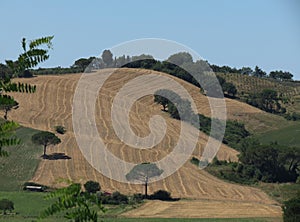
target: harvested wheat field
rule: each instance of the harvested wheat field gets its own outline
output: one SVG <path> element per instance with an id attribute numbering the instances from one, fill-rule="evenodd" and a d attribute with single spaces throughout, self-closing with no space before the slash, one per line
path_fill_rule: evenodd
<path id="1" fill-rule="evenodd" d="M 139 218 L 170 218 L 168 217 L 177 218 L 234 218 L 250 218 L 254 216 L 263 218 L 266 217 L 281 217 L 280 206 L 275 207 L 271 205 L 268 205 L 256 203 L 229 201 L 200 200 L 182 200 L 180 201 L 169 202 L 159 201 L 149 201 L 139 208 L 122 214 L 122 216 L 126 217 Z"/>
<path id="2" fill-rule="evenodd" d="M 25 126 L 43 130 L 54 131 L 54 126 L 59 125 L 65 126 L 67 130 L 66 134 L 60 136 L 62 143 L 54 147 L 49 147 L 46 153 L 63 153 L 72 158 L 68 160 L 42 160 L 31 181 L 55 187 L 61 187 L 66 185 L 68 181 L 84 183 L 88 180 L 94 180 L 100 182 L 102 190 L 113 192 L 117 190 L 126 194 L 143 192 L 143 186 L 117 182 L 104 176 L 94 169 L 83 156 L 75 140 L 72 123 L 72 110 L 73 96 L 81 74 L 71 74 L 70 75 L 44 76 L 20 80 L 25 83 L 35 84 L 37 88 L 36 93 L 26 95 L 13 93 L 14 98 L 20 103 L 19 109 L 10 112 L 8 118 L 16 121 Z M 149 132 L 148 122 L 152 115 L 162 115 L 166 121 L 167 131 L 165 136 L 160 143 L 151 149 L 135 149 L 123 143 L 115 134 L 111 122 L 111 105 L 115 95 L 125 83 L 136 77 L 153 73 L 169 77 L 168 75 L 148 70 L 136 69 L 118 69 L 105 83 L 99 92 L 95 109 L 97 129 L 108 150 L 116 156 L 129 162 L 138 163 L 156 161 L 169 154 L 176 143 L 180 132 L 180 121 L 171 118 L 165 113 L 161 111 L 161 107 L 153 102 L 153 96 L 145 96 L 135 102 L 130 113 L 130 125 L 133 131 L 139 136 L 146 136 Z M 199 169 L 188 161 L 176 172 L 162 181 L 150 183 L 149 188 L 149 193 L 162 189 L 171 192 L 173 197 L 198 199 L 196 204 L 201 205 L 201 199 L 213 209 L 220 209 L 224 207 L 222 217 L 231 217 L 236 211 L 240 218 L 249 214 L 245 208 L 255 206 L 261 206 L 263 210 L 255 210 L 251 211 L 253 217 L 263 215 L 268 216 L 281 215 L 281 209 L 265 193 L 258 189 L 224 182 Z M 199 93 L 199 89 L 177 78 L 171 77 L 185 87 L 190 94 L 194 97 L 199 113 L 210 116 L 207 98 Z M 251 113 L 257 114 L 261 111 L 245 104 L 226 99 L 227 110 L 229 118 L 233 118 Z M 237 151 L 222 145 L 217 155 L 219 159 L 237 160 Z M 208 139 L 205 134 L 201 134 L 193 154 L 199 158 Z M 215 217 L 214 213 L 208 215 L 196 208 L 190 208 L 194 217 Z M 183 208 L 176 204 L 186 203 L 181 201 L 177 203 L 171 203 L 168 209 Z M 160 211 L 156 215 L 167 216 L 172 210 Z M 104 75 L 109 70 L 102 70 L 92 75 Z M 230 210 L 230 204 L 240 205 L 241 207 Z M 206 200 L 219 200 L 216 204 Z M 185 208 L 192 206 L 188 204 L 184 204 Z M 160 203 L 163 209 L 166 203 Z M 145 215 L 150 215 L 148 210 Z"/>

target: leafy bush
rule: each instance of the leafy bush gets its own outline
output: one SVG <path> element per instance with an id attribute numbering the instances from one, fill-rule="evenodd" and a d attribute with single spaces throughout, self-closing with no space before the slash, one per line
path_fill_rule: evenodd
<path id="1" fill-rule="evenodd" d="M 298 197 L 294 198 L 291 199 L 285 202 L 284 201 L 284 206 L 282 207 L 283 211 L 283 216 L 284 222 L 296 222 L 300 221 L 300 197 L 298 194 Z"/>
<path id="2" fill-rule="evenodd" d="M 101 194 L 98 198 L 102 203 L 103 204 L 109 204 L 113 205 L 128 204 L 129 202 L 129 198 L 125 195 L 120 193 L 120 192 L 117 191 L 115 192 L 111 195 L 107 195 Z"/>
<path id="3" fill-rule="evenodd" d="M 131 198 L 131 202 L 134 204 L 141 203 L 143 201 L 144 197 L 144 195 L 140 193 L 136 194 L 134 194 Z"/>
<path id="4" fill-rule="evenodd" d="M 199 166 L 199 164 L 200 160 L 198 158 L 194 157 L 192 157 L 191 162 L 193 164 L 197 166 Z"/>
<path id="5" fill-rule="evenodd" d="M 292 112 L 294 113 L 287 113 L 283 115 L 287 120 L 296 121 L 300 120 L 300 114 L 298 113 Z"/>
<path id="6" fill-rule="evenodd" d="M 0 200 L 0 210 L 2 210 L 4 215 L 6 215 L 6 211 L 10 211 L 10 213 L 13 209 L 14 211 L 14 203 L 11 201 L 7 199 L 4 199 Z"/>
<path id="7" fill-rule="evenodd" d="M 55 126 L 55 128 L 56 132 L 60 134 L 64 134 L 66 131 L 65 127 L 58 125 L 60 126 Z"/>
<path id="8" fill-rule="evenodd" d="M 96 193 L 96 192 L 101 190 L 100 184 L 98 182 L 92 181 L 87 181 L 84 185 L 85 190 L 89 193 Z"/>
<path id="9" fill-rule="evenodd" d="M 149 199 L 157 200 L 168 201 L 173 200 L 171 196 L 170 192 L 168 192 L 164 190 L 159 190 L 157 191 L 151 195 L 150 194 Z"/>

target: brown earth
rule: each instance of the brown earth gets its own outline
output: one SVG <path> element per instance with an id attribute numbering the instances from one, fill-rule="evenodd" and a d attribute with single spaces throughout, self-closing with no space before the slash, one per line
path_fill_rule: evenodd
<path id="1" fill-rule="evenodd" d="M 59 125 L 65 126 L 67 130 L 66 134 L 60 136 L 62 143 L 54 147 L 49 147 L 46 153 L 63 153 L 72 158 L 68 160 L 42 160 L 31 181 L 55 187 L 65 186 L 70 181 L 84 183 L 88 180 L 94 180 L 99 182 L 103 190 L 112 192 L 117 190 L 126 194 L 143 192 L 143 186 L 117 182 L 104 176 L 98 172 L 86 161 L 77 145 L 73 131 L 72 120 L 72 105 L 74 92 L 81 74 L 69 74 L 71 75 L 41 76 L 28 79 L 15 80 L 37 85 L 37 91 L 33 94 L 25 94 L 11 93 L 21 106 L 9 113 L 8 118 L 16 121 L 25 126 L 43 130 L 54 131 L 54 126 Z M 111 123 L 110 109 L 112 101 L 117 92 L 125 83 L 138 76 L 154 73 L 169 77 L 169 75 L 141 69 L 119 69 L 111 76 L 100 91 L 96 106 L 96 121 L 99 134 L 104 141 L 108 149 L 115 155 L 127 161 L 137 163 L 156 161 L 162 158 L 172 151 L 172 147 L 176 144 L 180 129 L 180 121 L 171 118 L 165 113 L 161 111 L 161 107 L 153 102 L 153 96 L 145 96 L 135 103 L 130 114 L 130 123 L 134 132 L 140 136 L 146 136 L 149 132 L 148 122 L 151 115 L 162 115 L 167 122 L 167 132 L 164 138 L 155 148 L 147 150 L 133 149 L 119 140 L 114 133 Z M 163 180 L 149 184 L 149 194 L 160 189 L 170 191 L 173 197 L 198 199 L 207 200 L 218 200 L 218 203 L 224 203 L 224 207 L 229 209 L 230 204 L 246 203 L 261 206 L 271 215 L 281 215 L 281 209 L 269 204 L 277 204 L 260 190 L 255 188 L 228 183 L 214 177 L 187 161 L 177 172 Z M 262 111 L 234 100 L 226 99 L 228 118 L 234 119 L 246 115 L 263 113 Z M 210 117 L 210 111 L 207 98 L 199 93 L 199 89 L 179 79 L 171 77 L 185 87 L 195 100 L 199 112 Z M 237 160 L 237 152 L 223 144 L 217 155 L 219 159 Z M 201 132 L 197 147 L 192 154 L 199 158 L 207 141 L 207 136 Z M 232 213 L 236 211 L 224 211 L 223 217 L 229 217 Z M 101 70 L 96 74 L 100 76 L 108 70 Z M 186 203 L 180 201 L 169 207 L 178 207 L 177 203 Z M 257 216 L 261 216 L 263 211 L 257 211 Z M 241 204 L 241 214 L 245 211 Z M 192 215 L 202 217 L 202 213 Z M 211 202 L 213 209 L 216 202 Z M 189 205 L 182 204 L 189 208 Z M 166 203 L 161 203 L 163 207 Z M 253 209 L 254 217 L 256 215 Z"/>

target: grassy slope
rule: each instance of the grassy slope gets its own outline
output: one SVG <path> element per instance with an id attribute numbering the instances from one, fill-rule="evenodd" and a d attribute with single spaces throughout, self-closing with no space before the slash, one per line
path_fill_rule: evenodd
<path id="1" fill-rule="evenodd" d="M 227 74 L 222 73 L 218 73 L 216 74 L 226 79 L 226 81 L 231 82 L 236 85 L 237 88 L 239 92 L 249 93 L 250 92 L 259 92 L 263 90 L 268 88 L 275 89 L 280 93 L 282 93 L 287 96 L 295 96 L 300 94 L 300 82 L 286 82 L 284 81 L 282 82 L 271 79 L 265 78 L 261 78 L 250 76 L 238 74 L 231 73 Z"/>
<path id="2" fill-rule="evenodd" d="M 279 203 L 283 203 L 283 202 L 288 200 L 291 198 L 295 197 L 300 190 L 300 184 L 290 183 L 285 183 L 281 184 L 277 183 L 259 183 L 257 187 L 263 190 L 270 196 L 274 199 L 278 201 Z"/>
<path id="3" fill-rule="evenodd" d="M 33 219 L 37 219 L 40 214 L 42 210 L 46 209 L 51 203 L 51 201 L 47 200 L 49 201 L 44 200 L 45 193 L 27 192 L 5 192 L 1 191 L 0 194 L 0 199 L 5 198 L 6 198 L 13 201 L 15 210 L 13 211 L 17 213 L 16 215 L 0 216 L 0 220 L 7 221 L 32 221 Z M 48 221 L 56 221 L 56 218 L 53 218 L 53 220 L 45 220 Z"/>
<path id="4" fill-rule="evenodd" d="M 270 131 L 259 135 L 258 137 L 262 143 L 267 144 L 269 144 L 271 142 L 277 141 L 278 143 L 282 145 L 293 146 L 300 146 L 300 136 L 299 138 L 300 130 L 300 121 L 296 121 L 298 122 L 293 122 L 288 126 L 280 128 L 276 130 Z"/>
<path id="5" fill-rule="evenodd" d="M 16 136 L 21 139 L 21 144 L 15 147 L 10 147 L 5 149 L 9 152 L 9 157 L 0 158 L 0 191 L 14 191 L 22 189 L 22 184 L 32 178 L 37 168 L 40 161 L 40 156 L 42 152 L 42 148 L 36 145 L 32 144 L 31 140 L 31 136 L 39 131 L 29 128 L 21 127 L 16 130 Z"/>

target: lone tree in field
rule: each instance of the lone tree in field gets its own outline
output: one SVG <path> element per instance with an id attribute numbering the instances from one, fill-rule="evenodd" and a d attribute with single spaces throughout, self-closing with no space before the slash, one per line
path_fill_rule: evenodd
<path id="1" fill-rule="evenodd" d="M 166 108 L 168 108 L 169 103 L 173 103 L 180 100 L 180 98 L 175 92 L 165 89 L 159 89 L 161 90 L 157 90 L 154 94 L 154 102 L 155 102 L 163 106 L 163 111 L 166 111 Z"/>
<path id="2" fill-rule="evenodd" d="M 46 150 L 47 146 L 52 145 L 56 145 L 60 143 L 61 141 L 56 135 L 50 132 L 43 131 L 33 135 L 32 138 L 32 142 L 35 144 L 39 145 L 43 145 L 44 149 L 43 157 L 44 159 L 47 155 L 46 154 Z"/>
<path id="3" fill-rule="evenodd" d="M 132 169 L 127 175 L 126 173 L 126 179 L 129 181 L 135 181 L 133 180 L 139 181 L 143 181 L 145 186 L 145 195 L 146 199 L 148 195 L 147 193 L 148 183 L 149 179 L 155 177 L 160 176 L 163 172 L 164 171 L 160 169 L 153 163 L 143 163 L 138 165 L 137 165 L 134 167 Z"/>
<path id="4" fill-rule="evenodd" d="M 3 215 L 6 215 L 6 211 L 10 211 L 10 213 L 13 209 L 14 211 L 14 203 L 11 201 L 7 199 L 3 199 L 1 200 L 0 201 L 0 210 L 4 211 L 3 212 Z"/>

